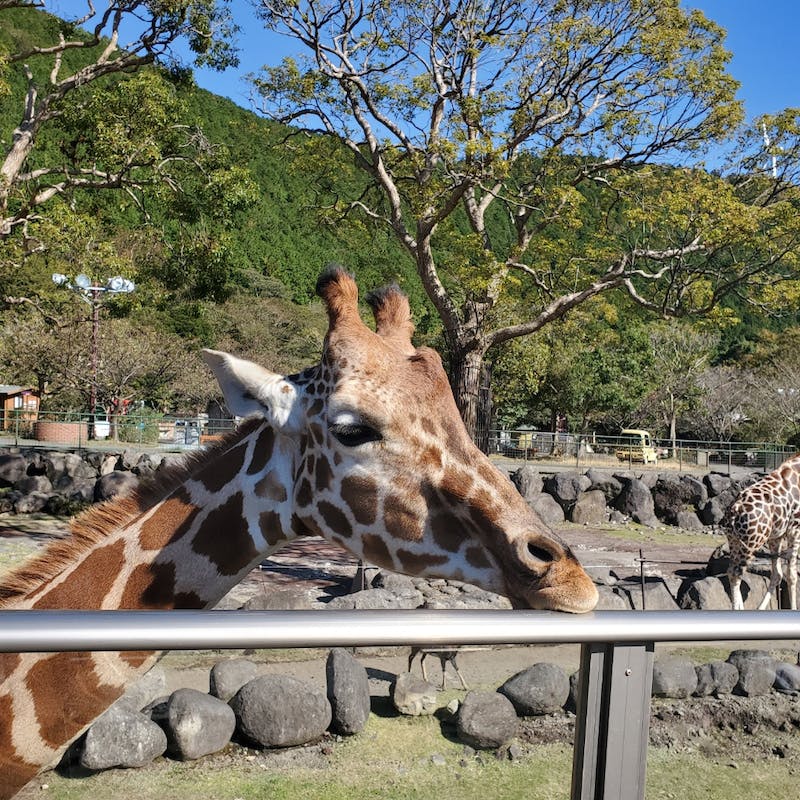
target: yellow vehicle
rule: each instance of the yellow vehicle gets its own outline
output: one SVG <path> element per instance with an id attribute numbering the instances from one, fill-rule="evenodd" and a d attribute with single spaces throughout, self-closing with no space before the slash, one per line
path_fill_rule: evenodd
<path id="1" fill-rule="evenodd" d="M 657 463 L 657 454 L 652 442 L 652 437 L 648 431 L 639 429 L 623 429 L 617 443 L 615 454 L 620 461 L 651 463 Z"/>

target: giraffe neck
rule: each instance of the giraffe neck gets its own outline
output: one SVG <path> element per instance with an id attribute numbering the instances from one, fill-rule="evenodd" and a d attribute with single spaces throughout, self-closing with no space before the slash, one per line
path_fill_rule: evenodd
<path id="1" fill-rule="evenodd" d="M 293 460 L 274 430 L 263 421 L 245 424 L 238 433 L 169 479 L 166 487 L 90 511 L 73 525 L 73 536 L 54 545 L 0 586 L 0 609 L 114 609 L 197 608 L 212 606 L 266 555 L 292 538 L 291 484 Z M 55 762 L 66 745 L 122 694 L 128 681 L 155 661 L 156 654 L 147 652 L 112 653 L 0 654 L 0 798 L 10 798 L 42 768 Z M 107 521 L 117 518 L 117 525 L 106 529 Z"/>
<path id="2" fill-rule="evenodd" d="M 142 609 L 211 607 L 265 557 L 295 536 L 292 527 L 291 490 L 293 459 L 272 427 L 263 421 L 247 423 L 213 452 L 166 479 L 167 489 L 155 485 L 154 490 L 89 512 L 74 523 L 72 536 L 48 549 L 0 589 L 0 608 Z M 108 527 L 109 519 L 117 517 L 116 525 Z M 94 535 L 95 527 L 105 532 Z"/>

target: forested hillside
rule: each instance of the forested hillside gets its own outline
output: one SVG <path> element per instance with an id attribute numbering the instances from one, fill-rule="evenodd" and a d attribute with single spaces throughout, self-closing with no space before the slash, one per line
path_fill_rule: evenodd
<path id="1" fill-rule="evenodd" d="M 51 273 L 85 273 L 98 282 L 118 273 L 136 282 L 136 293 L 109 299 L 102 309 L 98 396 L 104 405 L 121 398 L 165 412 L 201 410 L 215 389 L 195 353 L 201 345 L 227 349 L 287 372 L 310 362 L 319 351 L 326 320 L 312 293 L 319 270 L 333 260 L 354 271 L 363 290 L 396 281 L 410 295 L 420 341 L 443 345 L 442 323 L 426 296 L 409 255 L 385 229 L 348 212 L 342 199 L 370 191 L 346 149 L 270 121 L 197 87 L 186 69 L 147 66 L 102 77 L 69 93 L 41 131 L 25 166 L 30 179 L 7 199 L 8 213 L 21 215 L 38 171 L 58 163 L 78 177 L 54 191 L 46 210 L 14 223 L 0 238 L 0 294 L 4 327 L 0 344 L 0 383 L 33 383 L 41 390 L 45 408 L 78 409 L 87 406 L 87 306 L 73 293 L 53 286 Z M 699 437 L 791 438 L 799 416 L 792 402 L 800 383 L 796 305 L 786 293 L 757 307 L 733 293 L 706 318 L 666 322 L 616 291 L 589 301 L 533 335 L 490 349 L 484 381 L 494 400 L 492 426 L 551 425 L 557 414 L 566 415 L 571 431 L 645 424 L 663 436 L 670 428 Z M 584 185 L 563 200 L 575 208 L 568 222 L 543 226 L 540 260 L 558 262 L 566 251 L 591 252 L 598 239 L 625 239 L 629 222 L 598 185 Z M 0 56 L 47 46 L 59 37 L 88 36 L 39 10 L 21 8 L 0 11 Z M 467 219 L 458 214 L 437 233 L 435 244 L 455 276 L 447 287 L 467 304 L 472 264 Z M 12 59 L 0 74 L 0 139 L 7 148 L 20 122 L 28 79 L 22 62 Z M 514 252 L 502 213 L 487 215 L 488 232 L 498 252 Z M 77 70 L 104 46 L 64 51 L 61 71 Z M 682 173 L 664 166 L 653 173 L 652 201 Z M 53 67 L 52 55 L 38 52 L 24 61 L 41 81 Z M 86 163 L 102 164 L 107 186 L 91 185 Z M 534 302 L 521 288 L 509 309 Z M 516 169 L 545 173 L 544 166 L 529 164 Z"/>

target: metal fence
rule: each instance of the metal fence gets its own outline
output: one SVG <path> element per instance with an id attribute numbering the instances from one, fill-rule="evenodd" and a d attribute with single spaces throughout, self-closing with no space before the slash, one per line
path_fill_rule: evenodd
<path id="1" fill-rule="evenodd" d="M 582 643 L 571 790 L 571 800 L 640 800 L 644 798 L 654 643 L 800 639 L 800 611 L 759 612 L 701 611 L 631 613 L 608 611 L 573 616 L 550 612 L 520 611 L 375 611 L 251 611 L 0 611 L 0 652 L 46 652 L 106 650 L 216 649 L 407 645 L 444 648 L 465 645 Z"/>
<path id="2" fill-rule="evenodd" d="M 519 461 L 584 468 L 593 467 L 638 467 L 664 469 L 715 469 L 731 473 L 736 467 L 754 471 L 770 471 L 796 452 L 794 447 L 768 442 L 725 442 L 652 439 L 646 449 L 632 444 L 629 436 L 559 433 L 530 429 L 508 430 L 493 429 L 482 434 L 479 444 L 489 454 Z M 178 417 L 159 415 L 152 411 L 143 410 L 111 417 L 73 412 L 40 412 L 34 417 L 13 414 L 0 421 L 0 445 L 81 449 L 113 449 L 130 445 L 140 448 L 171 451 L 197 448 L 215 440 L 235 426 L 235 420 L 202 415 Z"/>
<path id="3" fill-rule="evenodd" d="M 754 471 L 771 471 L 798 451 L 792 446 L 767 442 L 725 442 L 717 441 L 652 439 L 646 448 L 633 443 L 630 436 L 614 435 L 557 433 L 531 429 L 517 430 L 491 430 L 489 437 L 489 453 L 524 462 L 563 464 L 581 468 L 598 467 L 632 467 L 652 469 L 713 469 L 730 472 L 736 467 Z"/>

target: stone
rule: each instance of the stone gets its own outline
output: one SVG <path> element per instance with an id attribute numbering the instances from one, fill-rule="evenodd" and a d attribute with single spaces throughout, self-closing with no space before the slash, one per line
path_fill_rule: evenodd
<path id="1" fill-rule="evenodd" d="M 310 610 L 321 607 L 321 598 L 326 595 L 325 591 L 318 587 L 305 588 L 301 587 L 292 587 L 283 589 L 261 593 L 249 598 L 239 606 L 234 604 L 234 608 L 240 607 L 245 610 Z"/>
<path id="2" fill-rule="evenodd" d="M 216 663 L 211 669 L 209 677 L 209 690 L 211 695 L 227 702 L 247 683 L 258 676 L 258 666 L 253 662 L 244 658 L 231 658 Z"/>
<path id="3" fill-rule="evenodd" d="M 236 716 L 237 731 L 248 740 L 265 748 L 297 746 L 317 740 L 323 736 L 331 722 L 331 707 L 324 693 L 315 687 L 289 676 L 281 675 L 264 675 L 247 682 L 229 702 Z"/>
<path id="4" fill-rule="evenodd" d="M 721 580 L 713 575 L 697 580 L 687 580 L 681 586 L 678 593 L 678 601 L 680 608 L 687 610 L 731 610 L 731 601 L 725 586 Z"/>
<path id="5" fill-rule="evenodd" d="M 736 497 L 738 493 L 734 492 L 731 487 L 718 495 L 712 496 L 709 500 L 698 507 L 698 514 L 701 521 L 704 525 L 717 525 L 723 518 L 725 513 Z"/>
<path id="6" fill-rule="evenodd" d="M 144 715 L 115 704 L 96 720 L 88 729 L 84 739 L 79 761 L 84 768 L 92 770 L 100 770 L 115 767 L 142 767 L 164 753 L 167 747 L 167 738 L 160 726 Z"/>
<path id="7" fill-rule="evenodd" d="M 591 486 L 591 481 L 586 475 L 573 471 L 558 472 L 544 480 L 544 491 L 549 494 L 559 503 L 566 517 L 570 514 L 580 494 Z"/>
<path id="8" fill-rule="evenodd" d="M 15 483 L 14 488 L 18 491 L 24 494 L 31 494 L 36 493 L 49 494 L 53 492 L 53 486 L 51 480 L 45 475 L 25 475 Z"/>
<path id="9" fill-rule="evenodd" d="M 631 610 L 632 607 L 628 593 L 615 587 L 603 585 L 596 585 L 599 595 L 599 599 L 595 610 Z"/>
<path id="10" fill-rule="evenodd" d="M 20 481 L 26 474 L 28 466 L 28 461 L 24 456 L 14 453 L 4 453 L 0 455 L 0 488 L 7 488 L 12 487 Z"/>
<path id="11" fill-rule="evenodd" d="M 411 577 L 397 573 L 381 570 L 375 577 L 372 582 L 372 588 L 382 588 L 400 595 L 411 596 L 417 591 L 417 587 L 414 581 Z"/>
<path id="12" fill-rule="evenodd" d="M 167 681 L 164 669 L 157 665 L 127 686 L 125 692 L 114 704 L 132 711 L 140 711 L 152 702 L 166 694 Z"/>
<path id="13" fill-rule="evenodd" d="M 702 531 L 704 527 L 695 510 L 680 510 L 676 516 L 675 525 L 683 530 L 694 531 Z"/>
<path id="14" fill-rule="evenodd" d="M 552 526 L 562 524 L 565 520 L 564 512 L 562 508 L 559 504 L 550 494 L 543 493 L 535 497 L 533 501 L 528 501 L 528 505 L 536 512 L 547 525 Z"/>
<path id="15" fill-rule="evenodd" d="M 644 591 L 644 603 L 642 597 L 642 590 L 641 579 L 637 577 L 626 580 L 623 585 L 617 587 L 626 589 L 634 609 L 639 610 L 663 610 L 674 611 L 679 609 L 675 599 L 672 595 L 663 579 L 659 577 L 645 576 Z"/>
<path id="16" fill-rule="evenodd" d="M 752 650 L 742 649 L 731 652 L 727 660 L 737 668 L 739 673 L 739 679 L 734 689 L 734 693 L 748 697 L 768 694 L 772 688 L 776 678 L 776 662 L 766 651 L 756 649 Z"/>
<path id="17" fill-rule="evenodd" d="M 654 512 L 653 496 L 645 484 L 640 480 L 634 478 L 625 483 L 620 494 L 615 501 L 615 507 L 624 514 L 640 524 L 650 527 L 655 527 L 659 524 Z"/>
<path id="18" fill-rule="evenodd" d="M 368 589 L 332 599 L 325 607 L 331 609 L 414 609 L 420 607 L 424 601 L 422 594 L 416 591 L 408 595 L 398 595 L 388 589 Z"/>
<path id="19" fill-rule="evenodd" d="M 800 693 L 800 665 L 786 662 L 778 662 L 776 665 L 776 675 L 773 687 L 776 691 L 785 694 L 796 694 Z"/>
<path id="20" fill-rule="evenodd" d="M 571 519 L 573 523 L 587 525 L 596 525 L 604 523 L 608 517 L 608 511 L 606 503 L 606 498 L 602 491 L 598 490 L 588 490 L 579 495 L 571 512 Z"/>
<path id="21" fill-rule="evenodd" d="M 561 710 L 567 701 L 569 693 L 569 678 L 559 665 L 541 662 L 517 673 L 506 681 L 498 690 L 511 701 L 518 715 L 527 716 L 543 715 Z"/>
<path id="22" fill-rule="evenodd" d="M 475 749 L 495 749 L 506 745 L 518 732 L 519 722 L 513 705 L 509 699 L 496 692 L 487 692 L 469 691 L 465 697 L 459 709 L 457 720 L 457 735 L 460 740 Z"/>
<path id="23" fill-rule="evenodd" d="M 95 501 L 100 502 L 111 499 L 115 497 L 123 497 L 129 495 L 138 487 L 139 481 L 138 477 L 127 471 L 116 470 L 100 477 L 95 486 Z"/>
<path id="24" fill-rule="evenodd" d="M 543 480 L 537 469 L 531 465 L 524 465 L 512 473 L 510 477 L 519 492 L 526 501 L 531 502 L 538 495 L 542 493 L 544 484 Z"/>
<path id="25" fill-rule="evenodd" d="M 686 484 L 681 480 L 681 476 L 675 473 L 667 473 L 660 475 L 652 491 L 654 515 L 668 524 L 676 525 L 678 513 L 685 510 L 691 504 L 694 493 L 691 487 Z"/>
<path id="26" fill-rule="evenodd" d="M 438 693 L 436 687 L 410 673 L 401 673 L 396 678 L 391 688 L 392 701 L 396 709 L 402 714 L 410 716 L 421 716 L 433 714 L 438 706 Z"/>
<path id="27" fill-rule="evenodd" d="M 686 489 L 688 493 L 688 503 L 696 508 L 707 501 L 709 496 L 708 489 L 702 480 L 694 475 L 688 474 L 682 474 L 680 478 L 680 482 Z"/>
<path id="28" fill-rule="evenodd" d="M 725 492 L 731 488 L 731 480 L 730 476 L 712 472 L 703 476 L 703 482 L 706 487 L 709 497 L 715 497 Z"/>
<path id="29" fill-rule="evenodd" d="M 657 697 L 678 698 L 683 699 L 691 696 L 697 688 L 698 678 L 694 665 L 688 659 L 677 657 L 666 657 L 655 660 L 653 668 L 653 675 L 652 694 Z"/>
<path id="30" fill-rule="evenodd" d="M 49 452 L 42 461 L 47 476 L 54 485 L 62 478 L 79 478 L 96 480 L 98 474 L 96 470 L 80 456 L 74 453 Z"/>
<path id="31" fill-rule="evenodd" d="M 226 747 L 235 731 L 236 717 L 232 708 L 225 702 L 208 694 L 189 688 L 182 688 L 174 692 L 164 705 L 163 716 L 157 720 L 167 735 L 167 751 L 169 755 L 180 760 L 194 760 L 219 751 Z"/>
<path id="32" fill-rule="evenodd" d="M 341 648 L 335 648 L 330 651 L 326 663 L 327 696 L 332 712 L 331 730 L 342 735 L 351 735 L 363 731 L 369 717 L 371 704 L 368 675 L 365 668 L 348 652 Z"/>
<path id="33" fill-rule="evenodd" d="M 23 494 L 17 497 L 13 504 L 15 513 L 19 514 L 30 513 L 37 513 L 45 509 L 53 495 L 49 493 L 35 492 L 28 494 Z"/>
<path id="34" fill-rule="evenodd" d="M 699 665 L 695 667 L 697 678 L 697 686 L 693 694 L 699 696 L 730 694 L 735 687 L 739 679 L 738 669 L 734 665 L 727 662 L 716 660 L 703 665 Z"/>
<path id="35" fill-rule="evenodd" d="M 620 493 L 623 485 L 622 482 L 608 473 L 595 468 L 591 468 L 585 473 L 590 482 L 589 490 L 599 490 L 605 495 L 607 505 L 613 505 L 614 501 Z"/>

